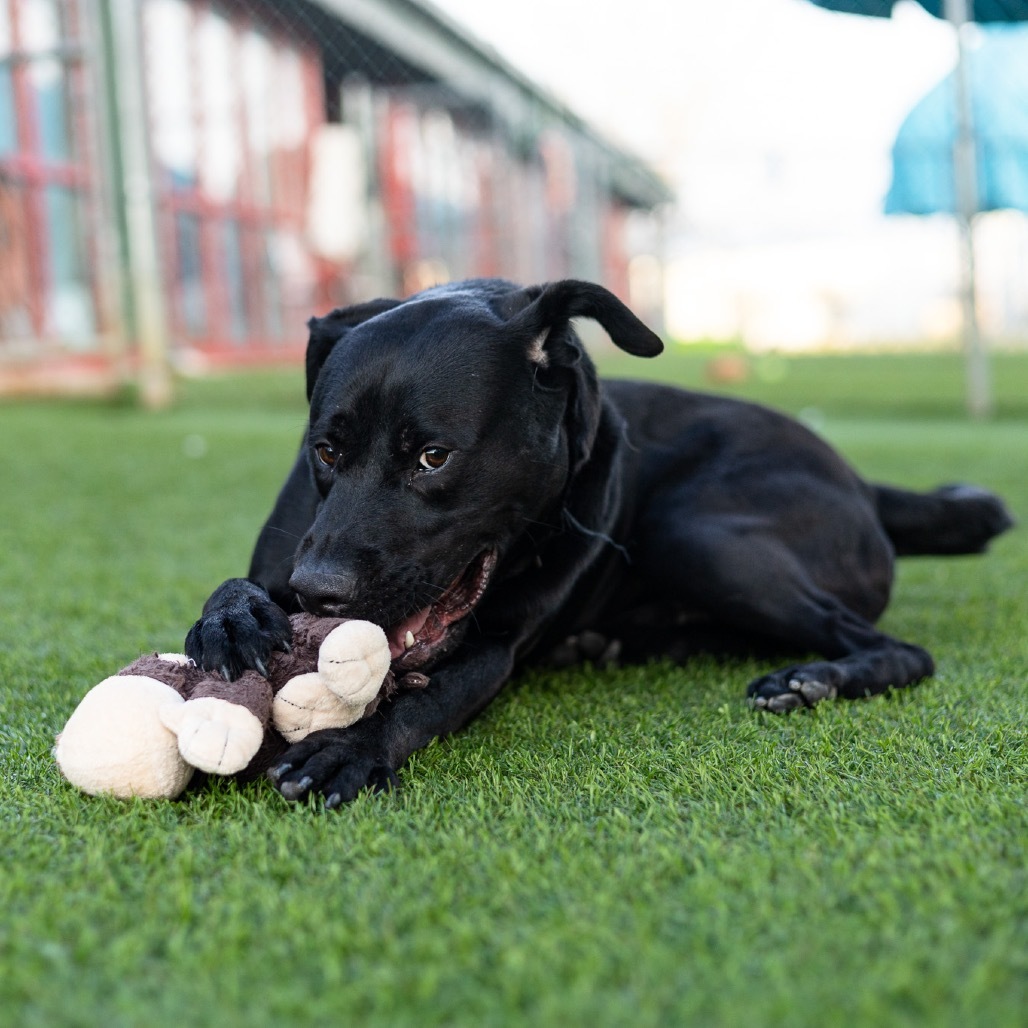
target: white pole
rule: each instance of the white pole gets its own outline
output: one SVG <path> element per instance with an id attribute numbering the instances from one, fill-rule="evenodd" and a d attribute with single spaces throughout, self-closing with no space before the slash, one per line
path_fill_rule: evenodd
<path id="1" fill-rule="evenodd" d="M 151 408 L 167 407 L 172 399 L 173 387 L 169 361 L 169 348 L 154 204 L 155 191 L 146 144 L 146 114 L 139 25 L 140 5 L 122 0 L 108 0 L 111 20 L 113 55 L 117 61 L 116 136 L 119 143 L 125 194 L 120 199 L 124 206 L 130 268 L 130 288 L 139 356 L 139 394 L 144 405 Z"/>
<path id="2" fill-rule="evenodd" d="M 975 128 L 974 124 L 966 26 L 973 19 L 972 0 L 945 0 L 944 9 L 947 20 L 953 25 L 957 35 L 958 59 L 955 75 L 956 93 L 956 133 L 953 155 L 956 213 L 961 243 L 961 296 L 963 315 L 963 339 L 966 367 L 966 392 L 968 412 L 974 419 L 984 419 L 992 413 L 991 383 L 988 357 L 978 326 L 976 302 L 976 284 L 973 225 L 978 206 Z"/>

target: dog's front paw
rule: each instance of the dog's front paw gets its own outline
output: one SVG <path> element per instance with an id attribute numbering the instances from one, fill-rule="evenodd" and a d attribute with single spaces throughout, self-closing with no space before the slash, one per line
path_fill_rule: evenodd
<path id="1" fill-rule="evenodd" d="M 246 670 L 253 669 L 266 676 L 268 659 L 274 650 L 288 650 L 292 636 L 292 629 L 287 615 L 260 587 L 244 579 L 232 579 L 225 582 L 209 599 L 201 616 L 190 629 L 185 642 L 186 654 L 204 670 L 220 673 L 227 680 L 233 680 Z"/>
<path id="2" fill-rule="evenodd" d="M 391 791 L 399 787 L 399 779 L 389 760 L 372 745 L 356 727 L 351 729 L 330 729 L 313 733 L 287 750 L 276 767 L 269 771 L 269 777 L 285 799 L 292 801 L 301 800 L 312 793 L 324 796 L 326 810 L 354 800 L 365 788 L 374 792 Z"/>
<path id="3" fill-rule="evenodd" d="M 753 681 L 746 690 L 752 707 L 774 713 L 785 713 L 796 709 L 812 707 L 827 699 L 835 699 L 838 695 L 838 670 L 826 661 L 780 670 Z"/>

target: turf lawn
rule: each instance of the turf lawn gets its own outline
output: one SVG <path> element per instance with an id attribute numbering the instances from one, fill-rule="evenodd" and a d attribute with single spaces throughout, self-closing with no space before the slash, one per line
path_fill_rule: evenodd
<path id="1" fill-rule="evenodd" d="M 251 543 L 294 451 L 303 421 L 299 373 L 188 384 L 174 411 L 148 416 L 129 405 L 29 403 L 0 406 L 3 483 L 0 499 L 0 1022 L 13 1025 L 515 1024 L 666 1025 L 1023 1025 L 1028 1004 L 1028 747 L 1028 533 L 1012 531 L 986 557 L 904 562 L 885 629 L 929 646 L 939 662 L 937 679 L 910 691 L 780 718 L 750 712 L 741 697 L 761 666 L 744 661 L 528 675 L 512 685 L 474 726 L 414 757 L 398 794 L 365 797 L 338 813 L 283 802 L 268 785 L 220 781 L 181 802 L 120 802 L 81 796 L 60 780 L 50 757 L 52 738 L 87 687 L 149 648 L 175 649 L 213 584 L 245 569 Z M 959 360 L 949 357 L 759 360 L 737 391 L 800 412 L 870 476 L 921 486 L 967 478 L 1002 491 L 1023 521 L 1028 515 L 1028 357 L 997 361 L 998 418 L 975 426 L 961 416 Z M 702 383 L 706 358 L 669 354 L 663 372 L 688 384 Z M 660 364 L 610 360 L 613 370 L 656 373 Z"/>

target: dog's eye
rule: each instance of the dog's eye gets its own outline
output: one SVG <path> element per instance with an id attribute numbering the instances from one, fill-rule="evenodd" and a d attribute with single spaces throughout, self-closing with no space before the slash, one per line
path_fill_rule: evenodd
<path id="1" fill-rule="evenodd" d="M 420 454 L 418 464 L 424 470 L 436 470 L 442 467 L 447 461 L 451 452 L 443 447 L 433 446 L 427 447 Z"/>
<path id="2" fill-rule="evenodd" d="M 339 457 L 339 453 L 327 444 L 322 443 L 315 447 L 315 452 L 318 459 L 322 464 L 328 467 L 334 467 Z"/>

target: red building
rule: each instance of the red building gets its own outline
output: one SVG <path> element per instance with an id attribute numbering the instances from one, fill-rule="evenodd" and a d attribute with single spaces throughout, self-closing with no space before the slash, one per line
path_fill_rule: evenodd
<path id="1" fill-rule="evenodd" d="M 426 5 L 409 0 L 119 0 L 0 0 L 0 391 L 107 390 L 136 379 L 147 399 L 161 401 L 174 371 L 292 359 L 303 351 L 305 319 L 313 312 L 368 296 L 409 292 L 438 280 L 501 274 L 527 283 L 574 274 L 604 282 L 629 299 L 627 218 L 647 217 L 670 197 L 652 171 L 599 138 L 587 125 Z"/>

